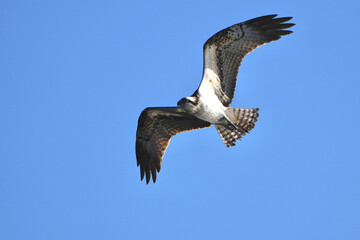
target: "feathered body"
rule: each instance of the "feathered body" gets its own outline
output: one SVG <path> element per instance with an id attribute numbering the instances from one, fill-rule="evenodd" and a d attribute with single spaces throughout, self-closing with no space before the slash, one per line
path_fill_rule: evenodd
<path id="1" fill-rule="evenodd" d="M 254 127 L 258 116 L 258 108 L 233 108 L 229 106 L 234 96 L 238 71 L 242 60 L 244 56 L 263 44 L 279 39 L 283 35 L 291 34 L 293 32 L 285 29 L 295 25 L 291 23 L 285 23 L 292 17 L 278 18 L 274 15 L 268 15 L 243 22 L 229 27 L 213 35 L 204 45 L 204 64 L 202 81 L 199 87 L 192 96 L 183 98 L 178 102 L 177 107 L 147 108 L 141 113 L 138 123 L 136 146 L 137 163 L 140 165 L 141 179 L 146 175 L 146 183 L 150 181 L 151 176 L 156 182 L 156 173 L 160 171 L 161 161 L 172 136 L 184 131 L 208 127 L 214 125 L 226 147 L 232 146 Z"/>

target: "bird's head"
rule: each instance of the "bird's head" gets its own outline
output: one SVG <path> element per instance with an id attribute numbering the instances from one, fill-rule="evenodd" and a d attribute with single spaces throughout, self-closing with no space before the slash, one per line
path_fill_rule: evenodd
<path id="1" fill-rule="evenodd" d="M 177 106 L 182 108 L 183 109 L 187 112 L 192 113 L 194 113 L 197 107 L 197 102 L 195 97 L 184 97 L 186 98 L 182 98 L 179 102 L 178 100 Z"/>

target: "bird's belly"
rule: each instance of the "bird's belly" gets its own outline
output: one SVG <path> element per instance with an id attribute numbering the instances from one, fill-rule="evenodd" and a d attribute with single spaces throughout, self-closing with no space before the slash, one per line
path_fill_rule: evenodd
<path id="1" fill-rule="evenodd" d="M 200 106 L 196 116 L 201 119 L 205 121 L 207 121 L 213 124 L 215 124 L 219 123 L 219 120 L 225 117 L 226 119 L 226 115 L 225 113 L 226 107 L 224 107 L 217 96 L 214 91 L 214 87 L 210 80 L 206 80 L 199 88 L 198 90 L 199 96 L 199 106 Z M 213 76 L 215 79 L 216 77 Z"/>
<path id="2" fill-rule="evenodd" d="M 195 113 L 195 116 L 205 121 L 215 124 L 219 123 L 219 120 L 225 116 L 225 107 L 216 99 L 218 101 L 213 101 L 209 100 L 205 101 L 200 101 L 200 106 L 199 111 Z"/>

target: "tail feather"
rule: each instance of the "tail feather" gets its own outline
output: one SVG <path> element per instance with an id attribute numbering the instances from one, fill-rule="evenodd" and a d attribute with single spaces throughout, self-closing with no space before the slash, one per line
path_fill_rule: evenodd
<path id="1" fill-rule="evenodd" d="M 227 147 L 231 146 L 235 146 L 235 142 L 241 139 L 244 135 L 248 133 L 255 127 L 255 123 L 259 115 L 258 113 L 259 109 L 257 108 L 228 108 L 226 111 L 227 116 L 230 120 L 238 129 L 231 130 L 222 125 L 215 125 L 216 128 L 222 140 Z"/>

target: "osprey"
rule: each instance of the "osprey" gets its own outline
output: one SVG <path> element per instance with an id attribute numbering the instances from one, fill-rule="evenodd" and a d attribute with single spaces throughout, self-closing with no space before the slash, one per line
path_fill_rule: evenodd
<path id="1" fill-rule="evenodd" d="M 279 39 L 283 36 L 293 32 L 285 29 L 293 27 L 293 23 L 285 23 L 293 17 L 274 18 L 278 15 L 268 15 L 249 20 L 229 27 L 218 32 L 205 42 L 203 49 L 204 57 L 203 77 L 200 85 L 193 95 L 183 98 L 177 103 L 177 107 L 153 107 L 144 109 L 139 117 L 136 138 L 136 149 L 137 165 L 140 165 L 141 181 L 146 175 L 146 183 L 148 184 L 152 175 L 153 182 L 155 183 L 157 174 L 160 170 L 162 159 L 170 141 L 171 137 L 181 132 L 208 127 L 214 125 L 226 147 L 235 146 L 235 142 L 239 140 L 253 129 L 258 116 L 258 108 L 233 108 L 229 106 L 233 99 L 239 67 L 244 56 L 262 45 Z"/>

